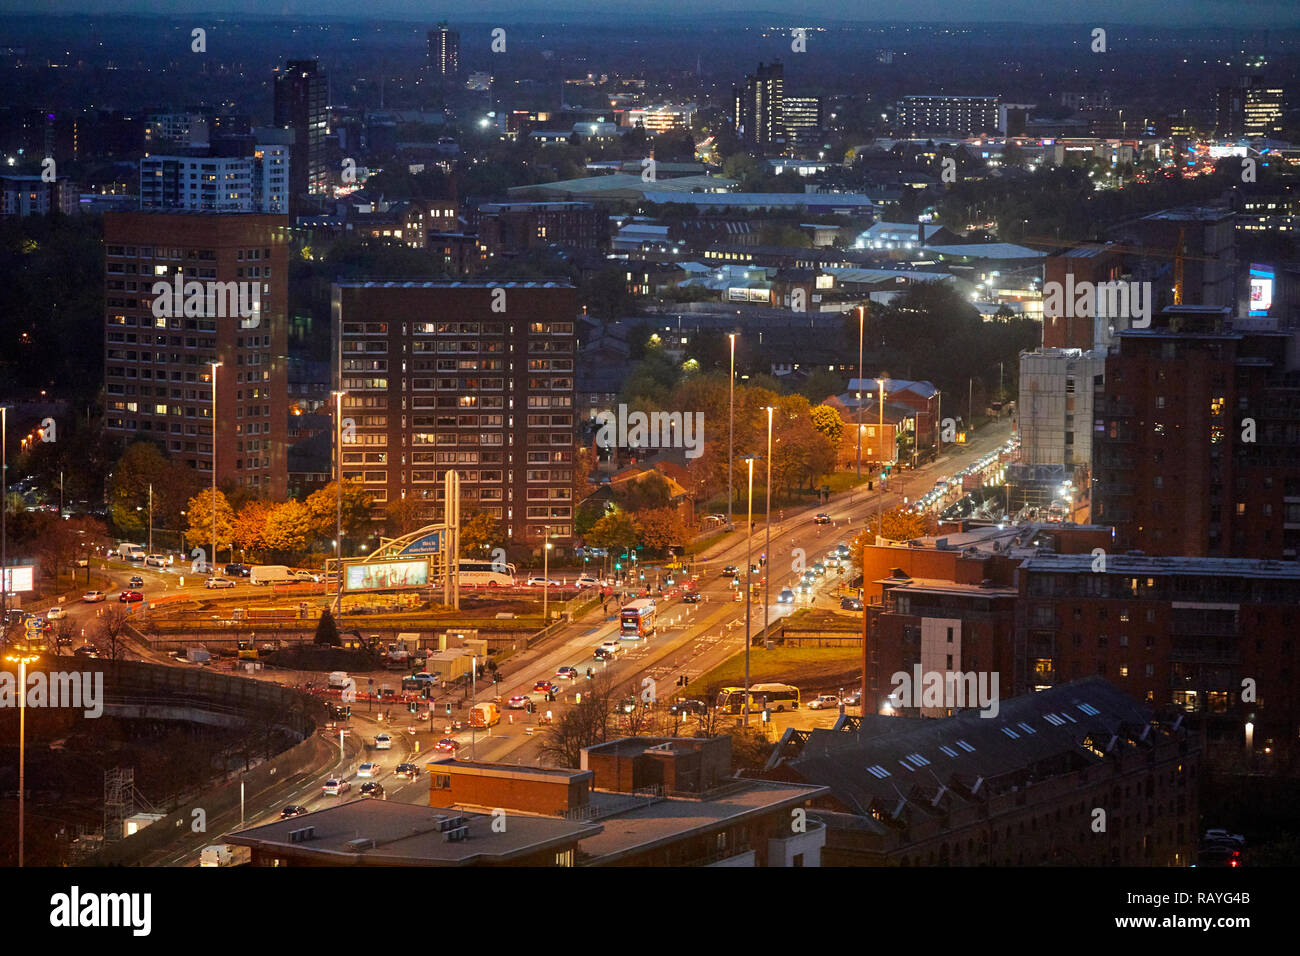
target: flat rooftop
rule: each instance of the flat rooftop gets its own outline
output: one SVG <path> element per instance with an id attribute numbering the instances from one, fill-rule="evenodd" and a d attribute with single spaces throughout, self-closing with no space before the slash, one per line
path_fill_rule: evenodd
<path id="1" fill-rule="evenodd" d="M 551 849 L 568 847 L 581 837 L 600 833 L 600 824 L 573 822 L 562 818 L 510 813 L 505 832 L 493 832 L 491 815 L 487 814 L 361 798 L 331 808 L 228 835 L 226 842 L 280 854 L 310 865 L 413 866 L 458 866 L 476 864 L 498 864 Z M 462 840 L 448 840 L 443 831 L 447 820 L 462 817 L 469 834 Z M 289 834 L 311 826 L 315 831 L 311 839 L 296 841 Z"/>
<path id="2" fill-rule="evenodd" d="M 605 865 L 634 854 L 641 853 L 696 831 L 703 832 L 776 810 L 805 805 L 810 800 L 829 792 L 826 787 L 743 779 L 717 797 L 710 799 L 688 799 L 672 798 L 650 801 L 643 797 L 635 807 L 606 816 L 599 812 L 613 800 L 623 805 L 628 799 L 628 794 L 593 791 L 590 800 L 597 810 L 602 831 L 582 839 L 579 847 L 586 865 Z"/>

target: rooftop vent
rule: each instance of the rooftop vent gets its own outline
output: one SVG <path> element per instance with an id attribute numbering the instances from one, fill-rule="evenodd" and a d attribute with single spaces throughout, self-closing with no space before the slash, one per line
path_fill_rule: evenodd
<path id="1" fill-rule="evenodd" d="M 993 579 L 985 578 L 981 580 L 979 587 L 987 589 L 995 587 L 996 585 Z"/>
<path id="2" fill-rule="evenodd" d="M 344 844 L 345 848 L 351 851 L 358 851 L 375 848 L 375 842 L 373 838 L 358 838 L 348 841 Z"/>
<path id="3" fill-rule="evenodd" d="M 291 843 L 298 843 L 313 840 L 315 837 L 315 826 L 307 826 L 289 831 L 289 838 Z"/>
<path id="4" fill-rule="evenodd" d="M 467 839 L 469 834 L 469 828 L 465 825 L 444 830 L 443 835 L 444 842 L 458 842 Z"/>
<path id="5" fill-rule="evenodd" d="M 901 568 L 895 567 L 890 569 L 890 578 L 902 580 L 910 580 L 910 576 L 904 572 Z"/>

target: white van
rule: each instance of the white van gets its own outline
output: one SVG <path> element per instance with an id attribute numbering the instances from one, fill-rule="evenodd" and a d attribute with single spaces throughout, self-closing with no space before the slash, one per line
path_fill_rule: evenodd
<path id="1" fill-rule="evenodd" d="M 295 583 L 300 579 L 287 566 L 279 565 L 257 566 L 251 568 L 249 578 L 251 585 L 266 585 L 286 583 Z"/>
<path id="2" fill-rule="evenodd" d="M 121 544 L 118 549 L 118 553 L 123 559 L 131 561 L 143 561 L 146 554 L 146 550 L 144 546 L 133 544 Z"/>

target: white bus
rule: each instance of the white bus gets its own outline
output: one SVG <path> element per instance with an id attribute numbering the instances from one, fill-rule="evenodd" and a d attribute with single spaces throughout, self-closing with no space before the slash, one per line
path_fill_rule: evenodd
<path id="1" fill-rule="evenodd" d="M 461 587 L 516 587 L 516 567 L 512 564 L 499 565 L 489 561 L 461 560 L 459 564 L 458 582 Z"/>

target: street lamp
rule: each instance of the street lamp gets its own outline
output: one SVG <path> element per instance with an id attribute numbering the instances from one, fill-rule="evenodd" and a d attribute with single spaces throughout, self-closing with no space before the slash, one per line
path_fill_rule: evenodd
<path id="1" fill-rule="evenodd" d="M 341 545 L 342 539 L 341 516 L 342 460 L 342 425 L 341 404 L 345 391 L 334 391 L 336 418 L 335 466 L 336 500 L 336 538 L 335 542 L 336 558 L 336 597 L 334 609 L 336 615 L 341 613 L 341 601 L 343 574 L 341 560 Z"/>
<path id="2" fill-rule="evenodd" d="M 729 410 L 728 479 L 728 529 L 733 531 L 734 527 L 732 514 L 733 492 L 732 480 L 734 451 L 733 443 L 734 429 L 734 384 L 735 362 L 735 341 L 737 333 L 728 333 L 730 344 Z"/>
<path id="3" fill-rule="evenodd" d="M 746 556 L 746 592 L 744 597 L 745 611 L 745 675 L 744 726 L 748 727 L 750 710 L 749 688 L 750 684 L 751 603 L 752 578 L 752 489 L 754 456 L 745 456 L 748 467 L 748 520 Z"/>
<path id="4" fill-rule="evenodd" d="M 859 424 L 861 423 L 862 405 L 863 357 L 863 331 L 865 306 L 861 305 L 857 308 L 859 312 L 859 368 L 857 400 L 857 411 Z M 862 433 L 859 427 L 857 449 L 857 479 L 861 479 L 861 443 Z"/>
<path id="5" fill-rule="evenodd" d="M 771 573 L 767 566 L 772 561 L 771 540 L 771 481 L 773 406 L 767 406 L 767 459 L 765 519 L 764 608 L 764 622 L 765 642 L 771 640 L 768 632 L 770 607 L 770 583 Z"/>
<path id="6" fill-rule="evenodd" d="M 544 562 L 543 587 L 543 626 L 545 627 L 549 624 L 548 611 L 549 567 L 549 552 L 552 547 L 549 532 L 549 525 L 544 526 L 545 536 L 543 551 Z"/>
<path id="7" fill-rule="evenodd" d="M 39 655 L 26 650 L 5 655 L 5 660 L 19 664 L 19 681 L 20 749 L 18 795 L 18 868 L 24 867 L 24 822 L 25 800 L 25 729 L 26 665 L 39 659 Z"/>
<path id="8" fill-rule="evenodd" d="M 887 380 L 883 374 L 876 380 L 879 388 L 878 392 L 880 419 L 878 435 L 878 444 L 882 465 L 884 461 L 884 434 L 883 430 L 884 420 L 885 384 Z M 878 535 L 883 535 L 883 504 L 885 491 L 883 481 L 878 504 Z"/>
<path id="9" fill-rule="evenodd" d="M 7 627 L 8 621 L 7 595 L 9 584 L 9 572 L 7 564 L 7 437 L 7 406 L 0 406 L 0 616 L 0 633 Z"/>
<path id="10" fill-rule="evenodd" d="M 217 370 L 223 363 L 219 361 L 211 361 L 212 393 L 212 482 L 211 505 L 212 550 L 206 571 L 210 577 L 214 572 L 217 550 L 217 438 Z"/>

